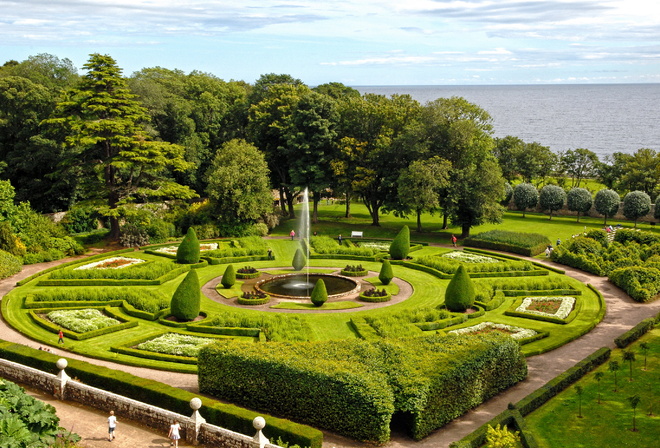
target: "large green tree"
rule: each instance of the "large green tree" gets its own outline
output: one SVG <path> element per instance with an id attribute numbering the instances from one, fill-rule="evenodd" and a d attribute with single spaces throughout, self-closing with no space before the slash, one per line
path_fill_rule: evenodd
<path id="1" fill-rule="evenodd" d="M 615 191 L 608 189 L 602 189 L 596 193 L 594 200 L 594 206 L 597 212 L 604 216 L 604 225 L 607 225 L 607 217 L 613 217 L 618 211 L 621 203 L 620 196 Z"/>
<path id="2" fill-rule="evenodd" d="M 566 199 L 566 193 L 562 188 L 556 185 L 546 185 L 541 190 L 539 196 L 539 203 L 542 210 L 549 210 L 550 213 L 549 218 L 551 220 L 553 211 L 560 210 L 564 206 Z"/>
<path id="3" fill-rule="evenodd" d="M 102 200 L 105 205 L 100 211 L 109 217 L 111 228 L 110 237 L 119 238 L 119 220 L 123 205 L 137 199 L 144 201 L 154 198 L 189 198 L 195 195 L 192 190 L 173 181 L 169 176 L 169 170 L 185 170 L 188 166 L 183 157 L 183 150 L 181 146 L 151 139 L 146 130 L 148 115 L 135 99 L 113 58 L 107 55 L 93 54 L 84 66 L 86 73 L 77 87 L 69 92 L 58 105 L 54 115 L 48 122 L 67 134 L 62 144 L 66 155 L 63 171 L 80 173 L 79 181 L 82 189 L 88 197 Z"/>
<path id="4" fill-rule="evenodd" d="M 574 150 L 570 149 L 559 155 L 559 162 L 560 170 L 570 177 L 572 181 L 571 184 L 572 187 L 580 187 L 581 182 L 586 178 L 593 177 L 597 172 L 600 162 L 597 155 L 593 152 L 587 149 L 579 148 Z"/>

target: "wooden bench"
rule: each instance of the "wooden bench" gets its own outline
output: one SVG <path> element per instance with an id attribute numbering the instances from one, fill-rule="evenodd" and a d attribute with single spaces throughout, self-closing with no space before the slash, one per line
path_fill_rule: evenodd
<path id="1" fill-rule="evenodd" d="M 362 238 L 363 236 L 363 231 L 352 231 L 351 234 L 351 238 L 355 238 L 358 237 Z"/>

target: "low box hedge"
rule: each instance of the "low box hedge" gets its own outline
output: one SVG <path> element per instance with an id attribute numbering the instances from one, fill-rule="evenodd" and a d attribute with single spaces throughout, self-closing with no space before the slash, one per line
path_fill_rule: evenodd
<path id="1" fill-rule="evenodd" d="M 186 328 L 187 331 L 198 333 L 213 334 L 230 336 L 259 337 L 261 332 L 260 328 L 226 327 L 218 327 L 202 325 L 198 325 L 188 325 Z"/>
<path id="2" fill-rule="evenodd" d="M 72 378 L 76 378 L 86 384 L 175 412 L 185 415 L 190 415 L 190 401 L 196 394 L 155 381 L 135 376 L 128 373 L 69 358 L 66 371 Z M 267 425 L 263 431 L 271 441 L 280 438 L 291 445 L 297 444 L 303 447 L 322 448 L 323 433 L 311 427 L 268 415 L 261 414 L 230 404 L 220 402 L 206 396 L 203 400 L 204 405 L 200 412 L 209 423 L 250 436 L 255 432 L 252 422 L 256 416 L 261 415 L 266 419 Z M 57 373 L 55 363 L 61 356 L 5 341 L 0 340 L 0 356 L 5 359 L 23 364 L 50 373 Z"/>
<path id="3" fill-rule="evenodd" d="M 468 314 L 461 314 L 449 318 L 436 321 L 428 322 L 419 322 L 414 324 L 423 331 L 429 331 L 438 330 L 455 325 L 462 323 L 468 320 Z"/>
<path id="4" fill-rule="evenodd" d="M 634 342 L 646 333 L 654 328 L 655 324 L 655 318 L 648 318 L 643 320 L 636 325 L 632 328 L 613 340 L 618 348 L 625 348 L 629 345 Z"/>
<path id="5" fill-rule="evenodd" d="M 241 305 L 252 306 L 257 306 L 266 304 L 270 301 L 271 297 L 269 295 L 265 295 L 267 296 L 263 298 L 256 298 L 252 299 L 248 298 L 244 298 L 240 295 L 237 299 L 237 303 Z"/>
<path id="6" fill-rule="evenodd" d="M 374 328 L 370 326 L 364 318 L 358 317 L 354 317 L 350 319 L 350 324 L 352 328 L 361 339 L 370 340 L 379 340 L 380 337 Z"/>
<path id="7" fill-rule="evenodd" d="M 80 333 L 64 328 L 50 321 L 39 316 L 38 314 L 48 313 L 60 308 L 31 309 L 29 312 L 30 317 L 35 323 L 43 328 L 56 334 L 61 328 L 64 335 L 68 338 L 74 340 L 84 340 L 113 333 L 138 326 L 138 322 L 133 320 L 128 320 L 112 312 L 109 307 L 97 306 L 91 307 L 85 306 L 84 309 L 97 309 L 102 310 L 108 315 L 122 322 L 119 324 L 91 331 Z M 66 308 L 72 310 L 79 309 L 83 309 L 80 307 L 75 308 Z"/>
<path id="8" fill-rule="evenodd" d="M 580 311 L 582 306 L 582 301 L 576 300 L 573 308 L 567 317 L 563 319 L 555 316 L 547 316 L 531 313 L 515 311 L 522 303 L 523 299 L 516 299 L 510 308 L 504 312 L 505 315 L 547 322 L 563 325 L 567 324 L 573 321 Z"/>
<path id="9" fill-rule="evenodd" d="M 373 303 L 381 303 L 386 302 L 391 300 L 391 295 L 392 294 L 388 293 L 385 295 L 374 296 L 366 295 L 365 293 L 361 293 L 359 296 L 359 300 L 366 302 Z"/>

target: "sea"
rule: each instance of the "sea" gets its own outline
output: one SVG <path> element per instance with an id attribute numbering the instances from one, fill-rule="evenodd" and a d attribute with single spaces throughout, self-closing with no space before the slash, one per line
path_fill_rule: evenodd
<path id="1" fill-rule="evenodd" d="M 642 148 L 649 148 L 660 152 L 660 84 L 575 84 L 571 85 L 415 86 L 353 86 L 362 93 L 372 93 L 390 96 L 394 94 L 406 94 L 423 104 L 438 98 L 462 97 L 485 110 L 492 116 L 493 137 L 516 136 L 528 143 L 537 142 L 557 152 L 580 148 L 589 149 L 598 155 L 601 161 L 615 152 L 632 153 Z"/>

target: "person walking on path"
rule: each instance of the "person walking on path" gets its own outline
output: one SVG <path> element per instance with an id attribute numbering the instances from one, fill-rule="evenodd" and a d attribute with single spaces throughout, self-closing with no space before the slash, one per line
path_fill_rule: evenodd
<path id="1" fill-rule="evenodd" d="M 58 344 L 64 344 L 64 335 L 62 329 L 59 329 L 58 336 Z"/>
<path id="2" fill-rule="evenodd" d="M 115 414 L 114 416 L 114 411 L 111 410 L 108 419 L 108 440 L 111 441 L 115 438 L 115 432 L 116 424 L 117 420 Z"/>
<path id="3" fill-rule="evenodd" d="M 341 234 L 339 234 L 338 237 L 338 241 L 339 245 L 342 245 L 342 241 L 343 239 Z"/>
<path id="4" fill-rule="evenodd" d="M 295 237 L 295 230 L 292 229 L 290 233 L 291 240 L 293 241 Z"/>
<path id="5" fill-rule="evenodd" d="M 174 447 L 178 448 L 178 441 L 180 438 L 180 434 L 179 432 L 180 426 L 178 422 L 174 421 L 170 427 L 169 431 L 168 436 L 171 440 L 170 446 L 176 446 Z"/>
<path id="6" fill-rule="evenodd" d="M 451 239 L 452 245 L 453 247 L 457 247 L 457 240 L 456 236 L 452 234 Z"/>

